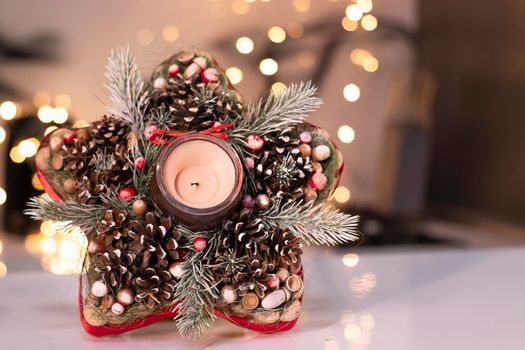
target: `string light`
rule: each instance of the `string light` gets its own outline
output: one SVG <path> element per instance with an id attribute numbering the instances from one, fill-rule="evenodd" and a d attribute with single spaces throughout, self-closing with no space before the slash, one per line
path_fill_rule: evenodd
<path id="1" fill-rule="evenodd" d="M 47 105 L 43 105 L 45 106 L 40 107 L 37 113 L 37 115 L 40 121 L 44 123 L 49 123 L 53 121 L 54 115 L 54 110 L 51 106 Z"/>
<path id="2" fill-rule="evenodd" d="M 237 84 L 241 82 L 243 78 L 243 74 L 242 70 L 237 67 L 231 67 L 226 70 L 226 74 L 228 78 L 232 84 Z"/>
<path id="3" fill-rule="evenodd" d="M 359 99 L 360 95 L 360 90 L 358 86 L 352 83 L 351 84 L 347 84 L 344 88 L 343 93 L 345 99 L 350 102 L 355 102 Z"/>
<path id="4" fill-rule="evenodd" d="M 272 84 L 271 89 L 273 94 L 276 95 L 283 91 L 287 88 L 286 84 L 285 84 L 281 82 L 276 82 Z"/>
<path id="5" fill-rule="evenodd" d="M 304 13 L 309 11 L 311 7 L 311 1 L 309 0 L 294 0 L 293 3 L 295 10 L 300 13 Z"/>
<path id="6" fill-rule="evenodd" d="M 245 37 L 240 37 L 236 42 L 236 47 L 239 52 L 243 54 L 248 54 L 252 52 L 254 48 L 254 44 L 253 40 L 248 37 L 244 36 Z"/>
<path id="7" fill-rule="evenodd" d="M 54 104 L 57 106 L 60 106 L 67 109 L 71 107 L 71 98 L 66 94 L 62 94 L 64 93 L 57 95 L 54 100 Z"/>
<path id="8" fill-rule="evenodd" d="M 173 42 L 177 40 L 179 38 L 180 34 L 179 30 L 176 26 L 172 25 L 168 25 L 163 28 L 162 35 L 164 40 L 168 42 Z"/>
<path id="9" fill-rule="evenodd" d="M 359 261 L 359 255 L 354 253 L 348 253 L 343 256 L 343 264 L 348 267 L 354 267 L 358 265 Z M 342 187 L 338 187 L 338 189 L 340 188 Z"/>
<path id="10" fill-rule="evenodd" d="M 11 101 L 6 101 L 1 104 L 0 105 L 0 117 L 5 120 L 11 120 L 16 116 L 17 112 L 17 106 Z"/>
<path id="11" fill-rule="evenodd" d="M 64 107 L 58 106 L 60 107 L 55 107 L 53 110 L 53 121 L 58 124 L 62 124 L 66 122 L 68 120 L 68 116 L 69 116 L 68 112 Z"/>
<path id="12" fill-rule="evenodd" d="M 301 23 L 297 22 L 292 22 L 288 24 L 286 28 L 287 32 L 288 35 L 293 38 L 296 39 L 301 38 L 304 33 L 304 27 Z"/>
<path id="13" fill-rule="evenodd" d="M 0 126 L 0 144 L 4 142 L 6 138 L 6 132 L 4 128 Z"/>
<path id="14" fill-rule="evenodd" d="M 44 105 L 46 105 L 50 103 L 50 96 L 47 92 L 43 91 L 39 91 L 34 94 L 33 101 L 35 105 L 35 106 L 40 107 Z"/>
<path id="15" fill-rule="evenodd" d="M 243 15 L 248 13 L 250 8 L 250 4 L 242 0 L 236 0 L 232 2 L 232 8 L 233 12 L 239 15 Z"/>
<path id="16" fill-rule="evenodd" d="M 373 4 L 371 0 L 357 0 L 357 7 L 358 5 L 361 9 L 363 13 L 367 13 L 371 11 L 373 7 Z"/>
<path id="17" fill-rule="evenodd" d="M 361 25 L 365 31 L 372 31 L 376 29 L 378 23 L 376 17 L 370 14 L 366 15 L 361 19 Z"/>
<path id="18" fill-rule="evenodd" d="M 260 70 L 262 74 L 270 76 L 275 74 L 278 70 L 278 63 L 274 60 L 271 58 L 266 58 L 261 61 L 259 65 Z"/>
<path id="19" fill-rule="evenodd" d="M 352 127 L 348 125 L 344 125 L 338 128 L 338 136 L 342 143 L 351 143 L 355 138 L 355 132 Z"/>
<path id="20" fill-rule="evenodd" d="M 374 72 L 378 70 L 379 64 L 378 60 L 374 57 L 372 56 L 368 56 L 364 58 L 362 62 L 363 69 L 368 72 Z"/>
<path id="21" fill-rule="evenodd" d="M 351 32 L 356 30 L 358 26 L 358 22 L 350 20 L 349 18 L 345 16 L 342 20 L 342 27 L 347 31 Z"/>
<path id="22" fill-rule="evenodd" d="M 0 205 L 6 204 L 5 203 L 7 200 L 7 195 L 6 191 L 2 188 L 0 186 Z"/>
<path id="23" fill-rule="evenodd" d="M 272 26 L 268 31 L 268 37 L 272 42 L 277 43 L 283 43 L 286 38 L 286 31 L 282 28 L 278 26 Z"/>
<path id="24" fill-rule="evenodd" d="M 347 17 L 351 20 L 354 21 L 358 21 L 362 18 L 363 14 L 362 8 L 355 4 L 352 4 L 347 7 L 345 12 Z"/>
<path id="25" fill-rule="evenodd" d="M 154 35 L 152 31 L 150 30 L 145 28 L 138 31 L 136 37 L 139 44 L 146 46 L 151 44 L 152 43 L 154 39 Z"/>

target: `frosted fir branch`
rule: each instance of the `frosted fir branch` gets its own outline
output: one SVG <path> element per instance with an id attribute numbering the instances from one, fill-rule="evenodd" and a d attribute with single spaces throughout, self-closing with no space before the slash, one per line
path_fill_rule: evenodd
<path id="1" fill-rule="evenodd" d="M 109 113 L 122 120 L 127 124 L 141 131 L 144 129 L 144 118 L 145 108 L 147 104 L 148 94 L 144 89 L 145 84 L 135 59 L 128 44 L 128 46 L 112 50 L 106 66 L 106 71 L 105 75 L 108 81 L 106 86 L 110 93 L 110 98 L 113 104 L 108 110 Z"/>
<path id="2" fill-rule="evenodd" d="M 298 177 L 300 172 L 297 166 L 295 159 L 294 159 L 289 152 L 281 163 L 277 165 L 274 175 L 275 177 L 285 184 L 288 185 Z"/>
<path id="3" fill-rule="evenodd" d="M 146 197 L 150 196 L 150 184 L 153 173 L 153 169 L 155 165 L 155 162 L 162 149 L 162 145 L 158 145 L 143 141 L 141 139 L 134 141 L 134 145 L 131 149 L 131 155 L 126 157 L 133 171 L 133 179 L 134 187 L 137 191 L 140 197 Z M 140 157 L 143 157 L 145 161 L 145 165 L 143 169 L 136 169 L 135 160 Z"/>
<path id="4" fill-rule="evenodd" d="M 324 203 L 316 204 L 312 202 L 305 204 L 301 202 L 289 201 L 283 203 L 281 199 L 277 199 L 273 206 L 267 211 L 262 214 L 264 219 L 269 225 L 287 228 L 295 235 L 302 238 L 307 244 L 320 245 L 334 245 L 352 242 L 357 242 L 361 240 L 361 234 L 357 229 L 359 217 L 350 215 L 333 208 Z"/>
<path id="5" fill-rule="evenodd" d="M 80 204 L 76 202 L 59 202 L 55 201 L 45 194 L 44 195 L 31 198 L 27 204 L 28 208 L 23 213 L 36 220 L 46 220 L 60 222 L 65 229 L 73 229 L 77 226 L 84 230 L 95 226 L 98 221 L 102 218 L 106 208 L 99 205 L 93 205 L 89 206 Z"/>

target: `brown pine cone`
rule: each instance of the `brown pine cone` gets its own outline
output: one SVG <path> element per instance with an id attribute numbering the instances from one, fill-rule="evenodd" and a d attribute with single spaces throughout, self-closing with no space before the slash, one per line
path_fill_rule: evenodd
<path id="1" fill-rule="evenodd" d="M 302 245 L 300 237 L 296 237 L 287 229 L 282 229 L 277 227 L 276 226 L 267 241 L 261 243 L 261 249 L 266 257 L 273 263 L 277 265 L 287 266 L 292 265 L 301 265 Z"/>
<path id="2" fill-rule="evenodd" d="M 127 139 L 130 129 L 122 120 L 111 117 L 105 115 L 102 120 L 98 121 L 93 124 L 92 135 L 93 139 L 97 146 L 111 149 L 115 149 L 117 145 L 127 145 Z"/>
<path id="3" fill-rule="evenodd" d="M 137 277 L 133 278 L 131 284 L 134 288 L 136 292 L 135 300 L 138 302 L 144 303 L 151 308 L 164 302 L 169 301 L 172 297 L 175 290 L 176 281 L 168 271 L 155 265 L 154 267 L 141 268 L 136 273 Z"/>
<path id="4" fill-rule="evenodd" d="M 259 243 L 265 240 L 269 237 L 270 233 L 264 224 L 262 219 L 255 216 L 253 209 L 244 209 L 240 212 L 237 212 L 224 222 L 222 227 L 223 245 L 228 248 L 232 248 L 236 247 L 242 249 L 246 254 L 250 258 L 259 256 Z"/>
<path id="5" fill-rule="evenodd" d="M 249 292 L 255 292 L 259 298 L 263 298 L 268 288 L 267 283 L 266 283 L 270 278 L 270 274 L 275 272 L 275 265 L 264 260 L 263 259 L 262 263 L 260 258 L 253 258 L 249 264 L 249 269 L 247 272 L 239 274 L 238 278 L 239 282 L 238 290 L 240 295 L 242 296 Z"/>

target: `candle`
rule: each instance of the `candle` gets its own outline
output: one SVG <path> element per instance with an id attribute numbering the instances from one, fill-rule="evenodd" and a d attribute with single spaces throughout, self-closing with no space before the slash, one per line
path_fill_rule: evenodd
<path id="1" fill-rule="evenodd" d="M 240 160 L 234 150 L 224 141 L 211 135 L 191 134 L 177 139 L 170 144 L 162 151 L 157 160 L 152 181 L 152 193 L 153 199 L 158 208 L 166 214 L 174 216 L 182 222 L 195 229 L 203 229 L 212 227 L 228 216 L 240 201 L 243 174 Z"/>

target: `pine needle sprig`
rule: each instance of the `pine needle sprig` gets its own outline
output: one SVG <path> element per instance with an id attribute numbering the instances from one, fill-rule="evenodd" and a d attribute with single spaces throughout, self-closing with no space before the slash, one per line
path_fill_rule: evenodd
<path id="1" fill-rule="evenodd" d="M 299 174 L 299 170 L 296 162 L 289 152 L 286 157 L 282 161 L 281 163 L 277 165 L 274 174 L 275 177 L 280 180 L 283 184 L 289 185 L 296 179 Z"/>
<path id="2" fill-rule="evenodd" d="M 141 198 L 142 197 L 146 197 L 150 195 L 150 184 L 153 173 L 153 167 L 155 166 L 155 162 L 162 149 L 162 145 L 153 144 L 140 139 L 135 142 L 131 150 L 131 156 L 127 158 L 133 170 L 133 179 L 134 187 Z M 135 160 L 140 157 L 143 157 L 145 161 L 145 165 L 143 169 L 137 169 L 135 166 Z"/>
<path id="3" fill-rule="evenodd" d="M 141 131 L 144 129 L 144 116 L 148 99 L 148 93 L 144 89 L 145 83 L 139 70 L 137 62 L 128 45 L 128 46 L 112 50 L 106 67 L 106 71 L 105 75 L 108 80 L 106 87 L 110 91 L 110 96 L 113 106 L 108 108 L 108 112 L 117 118 L 121 119 L 127 124 Z"/>
<path id="4" fill-rule="evenodd" d="M 357 229 L 359 217 L 350 215 L 333 208 L 324 203 L 319 203 L 311 202 L 304 204 L 301 202 L 288 201 L 283 203 L 282 199 L 277 199 L 272 207 L 267 211 L 262 213 L 263 220 L 271 226 L 278 226 L 283 228 L 287 228 L 295 235 L 302 238 L 307 244 L 320 245 L 334 245 L 352 242 L 358 243 L 362 238 L 361 234 Z"/>
<path id="5" fill-rule="evenodd" d="M 97 205 L 86 206 L 73 201 L 65 201 L 59 202 L 55 201 L 45 194 L 44 195 L 31 198 L 27 204 L 28 208 L 23 212 L 35 220 L 48 220 L 63 223 L 65 229 L 73 229 L 76 227 L 83 229 L 88 229 L 94 227 L 101 218 L 107 209 L 103 206 Z"/>

